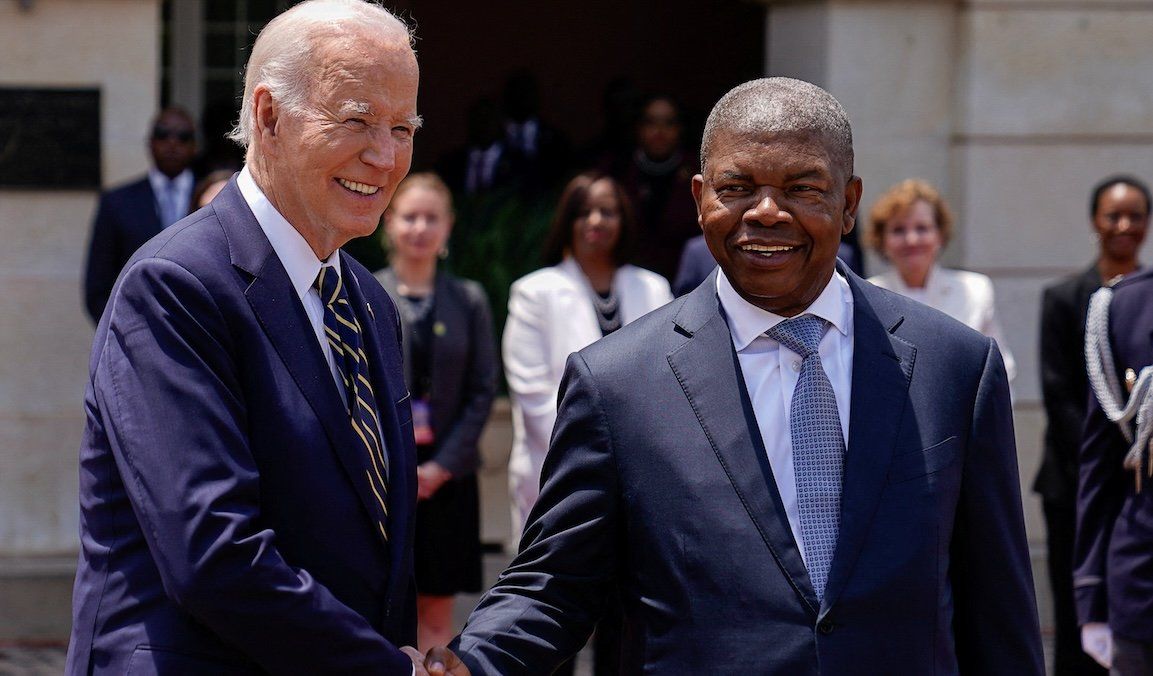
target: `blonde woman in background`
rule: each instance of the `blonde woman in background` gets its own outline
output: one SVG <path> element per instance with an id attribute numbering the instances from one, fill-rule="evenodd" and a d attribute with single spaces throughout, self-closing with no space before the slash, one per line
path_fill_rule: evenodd
<path id="1" fill-rule="evenodd" d="M 418 464 L 417 473 L 418 498 L 414 536 L 414 567 L 417 587 L 418 645 L 422 652 L 436 645 L 446 645 L 455 633 L 452 616 L 455 594 L 481 592 L 482 581 L 478 486 L 475 472 L 479 465 L 478 443 L 495 395 L 497 370 L 494 339 L 487 297 L 479 284 L 437 270 L 453 225 L 451 194 L 441 179 L 431 173 L 416 173 L 401 181 L 384 216 L 384 232 L 390 265 L 375 275 L 395 302 L 401 318 L 405 376 L 411 400 Z"/>
<path id="2" fill-rule="evenodd" d="M 953 216 L 947 205 L 936 189 L 924 180 L 908 179 L 892 187 L 878 198 L 871 209 L 868 242 L 893 268 L 888 272 L 872 277 L 868 281 L 916 300 L 945 313 L 987 336 L 995 339 L 1002 354 L 1009 380 L 1015 377 L 1015 363 L 995 314 L 994 289 L 991 279 L 979 273 L 944 268 L 938 265 L 938 256 L 952 236 Z"/>

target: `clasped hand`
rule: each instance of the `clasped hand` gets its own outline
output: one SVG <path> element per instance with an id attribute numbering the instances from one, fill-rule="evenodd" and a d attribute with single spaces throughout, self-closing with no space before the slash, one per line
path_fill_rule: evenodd
<path id="1" fill-rule="evenodd" d="M 470 672 L 457 656 L 446 647 L 434 647 L 429 650 L 427 656 L 420 653 L 416 648 L 406 646 L 400 649 L 413 661 L 415 676 L 469 676 Z"/>

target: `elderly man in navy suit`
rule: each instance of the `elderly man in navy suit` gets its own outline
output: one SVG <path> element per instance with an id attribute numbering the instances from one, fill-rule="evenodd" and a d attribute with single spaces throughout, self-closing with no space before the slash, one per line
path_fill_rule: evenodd
<path id="1" fill-rule="evenodd" d="M 745 83 L 726 94 L 711 112 L 702 137 L 702 173 L 692 181 L 701 227 L 720 270 L 694 291 L 570 357 L 539 499 L 528 520 L 519 554 L 472 614 L 454 648 L 474 674 L 545 674 L 583 645 L 595 623 L 618 602 L 623 610 L 622 673 L 699 674 L 1043 674 L 1041 647 L 1023 521 L 1006 374 L 996 343 L 938 312 L 870 285 L 835 261 L 841 235 L 852 227 L 863 185 L 853 174 L 852 134 L 844 110 L 825 90 L 794 79 L 773 78 Z"/>
<path id="2" fill-rule="evenodd" d="M 98 322 L 110 295 L 116 279 L 124 265 L 137 249 L 167 226 L 171 225 L 189 213 L 194 177 L 189 167 L 196 153 L 195 129 L 192 119 L 186 111 L 176 106 L 161 111 L 154 120 L 149 137 L 149 150 L 153 165 L 145 176 L 102 194 L 94 219 L 84 277 L 84 302 L 93 322 Z"/>
<path id="3" fill-rule="evenodd" d="M 1073 580 L 1075 602 L 1085 651 L 1118 676 L 1153 676 L 1153 491 L 1150 487 L 1153 458 L 1153 270 L 1134 273 L 1093 294 L 1086 323 L 1086 356 L 1090 384 L 1089 409 L 1080 451 L 1076 535 Z"/>
<path id="4" fill-rule="evenodd" d="M 414 660 L 415 623 L 411 545 L 416 492 L 414 443 L 394 306 L 372 275 L 338 248 L 351 238 L 372 233 L 410 163 L 417 116 L 418 69 L 407 26 L 380 7 L 360 0 L 309 0 L 276 17 L 258 36 L 249 61 L 237 139 L 247 147 L 246 166 L 209 206 L 178 222 L 144 245 L 125 266 L 97 328 L 85 401 L 87 423 L 80 454 L 81 546 L 67 668 L 68 674 L 408 674 L 425 672 Z"/>

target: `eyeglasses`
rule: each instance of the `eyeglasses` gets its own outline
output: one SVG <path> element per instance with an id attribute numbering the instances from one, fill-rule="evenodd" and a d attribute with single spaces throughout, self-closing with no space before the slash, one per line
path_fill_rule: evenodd
<path id="1" fill-rule="evenodd" d="M 183 143 L 190 143 L 194 138 L 194 133 L 186 130 L 174 130 L 158 127 L 153 130 L 152 135 L 152 140 L 157 141 L 176 140 Z"/>

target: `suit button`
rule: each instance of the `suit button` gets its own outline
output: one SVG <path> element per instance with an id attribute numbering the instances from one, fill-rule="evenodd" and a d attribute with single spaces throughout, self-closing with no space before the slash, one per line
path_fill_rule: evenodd
<path id="1" fill-rule="evenodd" d="M 834 628 L 834 623 L 826 619 L 819 622 L 817 626 L 818 631 L 823 635 L 827 635 L 831 634 Z"/>

